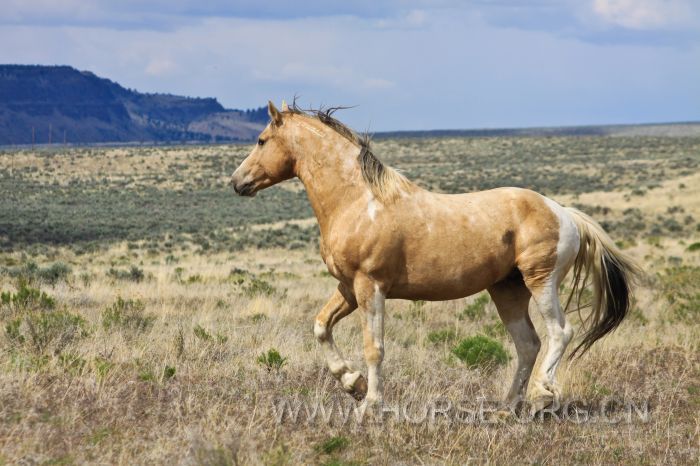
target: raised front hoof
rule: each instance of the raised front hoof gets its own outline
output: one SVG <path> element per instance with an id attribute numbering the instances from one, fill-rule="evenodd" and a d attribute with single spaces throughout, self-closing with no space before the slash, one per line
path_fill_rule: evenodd
<path id="1" fill-rule="evenodd" d="M 364 400 L 368 391 L 368 387 L 366 379 L 361 375 L 360 375 L 355 382 L 350 392 L 350 394 L 355 400 L 360 401 Z"/>
<path id="2" fill-rule="evenodd" d="M 532 399 L 530 407 L 530 416 L 533 417 L 547 409 L 553 405 L 553 397 L 540 396 Z"/>
<path id="3" fill-rule="evenodd" d="M 559 409 L 560 406 L 558 393 L 556 393 L 556 390 L 552 390 L 542 387 L 540 387 L 532 397 L 530 407 L 530 416 L 534 417 L 535 415 L 546 412 L 553 412 Z"/>

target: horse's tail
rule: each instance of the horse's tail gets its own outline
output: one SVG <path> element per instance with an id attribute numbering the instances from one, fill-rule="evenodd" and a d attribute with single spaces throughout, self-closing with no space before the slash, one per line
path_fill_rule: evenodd
<path id="1" fill-rule="evenodd" d="M 592 310 L 587 319 L 583 320 L 583 326 L 587 329 L 581 341 L 568 358 L 573 359 L 580 350 L 579 356 L 583 355 L 595 342 L 618 327 L 629 311 L 631 304 L 631 285 L 641 274 L 641 269 L 631 257 L 621 251 L 598 223 L 587 215 L 574 208 L 566 208 L 573 218 L 580 235 L 580 248 L 573 267 L 573 284 L 571 294 L 567 300 L 566 309 L 575 296 L 580 311 L 581 300 L 584 289 L 590 280 L 593 286 Z"/>

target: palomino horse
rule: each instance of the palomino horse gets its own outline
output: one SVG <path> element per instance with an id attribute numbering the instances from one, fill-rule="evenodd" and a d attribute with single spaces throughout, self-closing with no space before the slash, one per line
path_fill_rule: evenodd
<path id="1" fill-rule="evenodd" d="M 517 369 L 505 403 L 515 407 L 524 397 L 541 344 L 527 311 L 531 298 L 544 319 L 549 342 L 531 388 L 532 408 L 538 410 L 558 402 L 559 390 L 554 374 L 574 331 L 561 308 L 557 288 L 572 267 L 574 272 L 573 293 L 580 299 L 583 288 L 590 277 L 594 293 L 588 329 L 576 350 L 586 350 L 597 340 L 616 328 L 627 313 L 630 300 L 630 282 L 638 270 L 594 220 L 577 210 L 562 207 L 552 200 L 527 189 L 503 188 L 465 194 L 448 195 L 425 191 L 377 159 L 366 141 L 323 111 L 307 112 L 284 105 L 281 112 L 270 102 L 268 106 L 271 122 L 260 134 L 256 147 L 234 172 L 231 182 L 238 195 L 253 196 L 258 191 L 295 176 L 303 182 L 320 227 L 320 252 L 329 272 L 340 282 L 336 291 L 316 317 L 314 332 L 322 347 L 330 370 L 347 392 L 367 403 L 381 402 L 385 299 L 447 300 L 465 297 L 487 289 L 515 345 L 518 358 Z M 352 369 L 334 343 L 332 332 L 334 325 L 360 307 L 367 378 Z"/>

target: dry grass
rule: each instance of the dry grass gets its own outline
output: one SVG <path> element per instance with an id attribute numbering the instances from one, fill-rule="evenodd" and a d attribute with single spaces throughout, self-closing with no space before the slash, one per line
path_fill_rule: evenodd
<path id="1" fill-rule="evenodd" d="M 698 464 L 700 423 L 700 327 L 696 318 L 675 319 L 656 273 L 674 265 L 677 256 L 688 266 L 700 266 L 700 251 L 687 252 L 687 245 L 699 239 L 696 234 L 650 241 L 640 238 L 628 250 L 646 265 L 651 277 L 638 292 L 636 309 L 617 332 L 595 345 L 581 360 L 561 367 L 564 399 L 612 409 L 608 418 L 622 420 L 617 423 L 563 421 L 561 412 L 528 422 L 486 414 L 485 422 L 460 422 L 440 416 L 420 422 L 397 418 L 394 413 L 343 423 L 337 414 L 330 421 L 294 422 L 287 417 L 278 423 L 274 407 L 281 400 L 351 407 L 354 402 L 340 391 L 326 367 L 312 331 L 313 318 L 335 286 L 313 248 L 202 253 L 182 243 L 169 253 L 129 248 L 126 243 L 114 243 L 99 252 L 78 255 L 69 247 L 55 247 L 33 258 L 39 265 L 59 261 L 70 264 L 73 273 L 55 285 L 34 284 L 56 299 L 57 307 L 85 318 L 88 335 L 55 352 L 18 344 L 0 327 L 0 464 L 136 463 L 243 464 L 548 463 Z M 497 331 L 495 309 L 488 303 L 484 314 L 466 318 L 462 311 L 473 299 L 421 304 L 399 301 L 389 302 L 386 329 L 386 404 L 405 407 L 413 420 L 422 417 L 422 407 L 464 402 L 472 409 L 482 400 L 498 400 L 505 394 L 516 362 L 489 370 L 468 370 L 449 351 L 457 340 L 433 343 L 428 334 L 449 329 L 459 338 L 490 332 L 514 355 L 512 342 Z M 667 179 L 653 194 L 626 201 L 625 192 L 581 194 L 580 202 L 610 206 L 614 213 L 632 204 L 650 216 L 657 215 L 667 197 L 700 219 L 695 173 L 686 179 Z M 142 301 L 144 315 L 155 319 L 141 330 L 103 325 L 104 311 L 120 298 Z M 357 315 L 352 315 L 337 327 L 335 340 L 357 367 L 363 368 Z M 629 423 L 612 399 L 649 407 L 646 422 L 633 415 Z M 142 269 L 146 278 L 139 282 L 109 277 L 109 268 L 125 269 L 132 264 Z M 259 354 L 273 348 L 288 360 L 279 370 L 258 364 Z M 27 262 L 21 250 L 1 255 L 3 264 Z M 16 279 L 0 274 L 0 290 L 15 290 Z M 3 328 L 11 318 L 0 307 Z M 533 313 L 536 325 L 541 329 L 540 317 Z"/>

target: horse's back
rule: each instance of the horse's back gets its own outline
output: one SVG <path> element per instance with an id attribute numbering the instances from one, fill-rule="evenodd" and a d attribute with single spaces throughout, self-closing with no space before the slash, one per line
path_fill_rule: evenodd
<path id="1" fill-rule="evenodd" d="M 517 188 L 499 188 L 491 190 L 464 194 L 442 194 L 423 191 L 399 202 L 394 213 L 390 210 L 385 214 L 395 216 L 392 220 L 393 230 L 387 233 L 402 238 L 399 257 L 386 258 L 394 267 L 393 297 L 430 300 L 453 299 L 473 294 L 511 275 L 521 262 L 527 265 L 539 254 L 544 262 L 552 251 L 556 254 L 558 220 L 541 195 L 529 190 Z"/>

